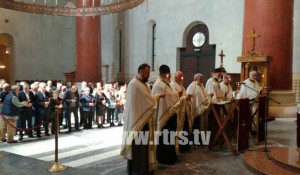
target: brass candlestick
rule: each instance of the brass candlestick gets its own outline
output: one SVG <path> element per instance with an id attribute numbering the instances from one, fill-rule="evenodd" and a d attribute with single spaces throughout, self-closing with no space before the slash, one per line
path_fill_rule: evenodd
<path id="1" fill-rule="evenodd" d="M 63 171 L 67 168 L 66 166 L 59 163 L 58 160 L 58 141 L 59 125 L 59 116 L 57 110 L 58 112 L 58 106 L 55 107 L 56 114 L 55 125 L 55 161 L 53 166 L 48 168 L 48 171 L 54 173 L 58 172 Z"/>

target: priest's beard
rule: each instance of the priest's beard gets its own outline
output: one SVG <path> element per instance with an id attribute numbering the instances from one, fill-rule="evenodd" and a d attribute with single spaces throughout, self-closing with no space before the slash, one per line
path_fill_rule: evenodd
<path id="1" fill-rule="evenodd" d="M 148 82 L 149 77 L 143 77 L 142 81 L 145 83 Z"/>
<path id="2" fill-rule="evenodd" d="M 170 79 L 166 78 L 165 81 L 165 82 L 169 84 L 170 83 L 171 83 Z"/>

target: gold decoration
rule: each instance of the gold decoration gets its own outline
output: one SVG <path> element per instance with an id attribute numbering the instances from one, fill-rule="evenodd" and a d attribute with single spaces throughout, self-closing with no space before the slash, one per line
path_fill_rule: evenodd
<path id="1" fill-rule="evenodd" d="M 260 34 L 256 34 L 255 31 L 255 29 L 252 29 L 250 34 L 245 36 L 250 39 L 251 51 L 254 52 L 255 50 L 255 39 L 261 37 L 261 35 Z"/>
<path id="2" fill-rule="evenodd" d="M 54 173 L 58 172 L 63 171 L 67 168 L 66 166 L 59 163 L 60 162 L 55 162 L 53 166 L 48 168 L 48 171 Z"/>
<path id="3" fill-rule="evenodd" d="M 59 6 L 56 4 L 53 6 L 45 4 L 37 4 L 35 0 L 33 3 L 20 2 L 13 0 L 0 0 L 0 7 L 3 8 L 18 11 L 36 14 L 42 14 L 60 16 L 96 16 L 114 13 L 125 11 L 133 8 L 139 5 L 145 1 L 143 0 L 121 0 L 116 2 L 112 2 L 112 0 L 110 4 L 100 6 L 86 7 L 82 7 L 78 8 L 75 6 L 69 7 L 68 2 L 72 2 L 71 1 L 67 0 L 67 4 L 65 7 Z"/>

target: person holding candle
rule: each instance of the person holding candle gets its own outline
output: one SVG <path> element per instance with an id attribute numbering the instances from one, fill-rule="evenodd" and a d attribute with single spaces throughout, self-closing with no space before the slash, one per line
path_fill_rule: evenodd
<path id="1" fill-rule="evenodd" d="M 154 123 L 156 107 L 156 103 L 154 98 L 151 94 L 151 92 L 147 83 L 148 79 L 150 75 L 150 65 L 143 63 L 138 68 L 138 73 L 130 82 L 127 89 L 124 116 L 123 138 L 122 143 L 121 151 L 120 155 L 128 160 L 127 165 L 129 175 L 135 174 L 144 175 L 152 174 L 155 169 L 157 168 L 155 155 L 156 155 L 155 149 L 155 145 L 153 144 L 154 138 L 154 133 L 155 127 Z M 142 135 L 146 135 L 146 133 L 149 133 L 148 137 L 145 143 L 136 142 L 137 138 Z M 139 132 L 135 137 L 132 132 Z"/>
<path id="2" fill-rule="evenodd" d="M 185 89 L 182 83 L 184 78 L 183 74 L 181 71 L 177 71 L 174 75 L 174 79 L 170 84 L 171 88 L 172 86 L 173 91 L 177 93 L 180 99 L 181 105 L 180 104 L 179 115 L 180 115 L 179 119 L 177 123 L 178 124 L 177 129 L 179 131 L 183 131 L 186 135 L 182 135 L 180 136 L 185 136 L 188 138 L 190 137 L 192 130 L 192 125 L 191 108 L 191 104 L 190 99 L 191 101 L 191 96 L 187 94 Z M 185 140 L 180 137 L 179 136 L 179 140 L 181 144 L 179 145 L 179 149 L 181 153 L 188 151 L 190 147 L 189 143 L 183 141 Z"/>
<path id="3" fill-rule="evenodd" d="M 192 125 L 193 131 L 197 130 L 206 131 L 207 129 L 207 115 L 209 111 L 210 103 L 210 97 L 207 93 L 204 87 L 203 82 L 204 78 L 203 74 L 197 72 L 194 76 L 194 81 L 189 85 L 187 89 L 187 95 L 188 93 L 191 97 L 192 95 L 191 104 L 191 111 Z M 194 143 L 195 146 L 199 143 Z M 195 136 L 191 137 L 194 138 Z"/>
<path id="4" fill-rule="evenodd" d="M 154 84 L 152 90 L 152 94 L 156 99 L 158 103 L 157 109 L 156 124 L 156 130 L 164 133 L 159 136 L 159 142 L 157 146 L 157 154 L 156 154 L 158 162 L 164 164 L 174 164 L 177 160 L 177 153 L 179 153 L 178 140 L 177 136 L 174 138 L 170 138 L 173 136 L 169 133 L 177 131 L 177 120 L 180 107 L 180 102 L 179 97 L 176 92 L 175 93 L 169 84 L 171 76 L 169 66 L 165 65 L 161 65 L 159 69 L 159 77 Z M 164 98 L 158 98 L 160 94 L 165 94 Z M 163 138 L 166 137 L 168 138 L 168 140 Z M 172 140 L 176 142 L 171 143 Z M 167 136 L 163 135 L 168 134 Z"/>
<path id="5" fill-rule="evenodd" d="M 33 111 L 31 106 L 29 107 L 25 106 L 20 108 L 20 119 L 21 127 L 22 129 L 26 129 L 26 122 L 27 120 L 28 128 L 32 128 L 32 119 Z M 23 86 L 23 90 L 18 94 L 18 98 L 20 102 L 26 101 L 30 102 L 34 102 L 34 94 L 31 90 L 30 92 L 29 86 L 28 84 L 24 84 Z M 28 132 L 28 136 L 29 138 L 33 138 L 32 130 L 29 130 Z M 19 138 L 19 140 L 23 140 L 23 133 L 24 132 L 20 131 Z"/>
<path id="6" fill-rule="evenodd" d="M 39 89 L 38 92 L 35 93 L 35 97 L 34 105 L 36 112 L 34 127 L 38 127 L 36 130 L 36 136 L 40 138 L 41 136 L 41 134 L 40 127 L 37 126 L 39 126 L 43 123 L 45 130 L 45 136 L 50 136 L 49 133 L 49 119 L 51 112 L 51 110 L 49 106 L 50 101 L 50 93 L 46 91 L 46 88 L 47 84 L 43 82 L 42 81 L 39 85 Z M 43 122 L 44 120 L 44 124 Z"/>
<path id="7" fill-rule="evenodd" d="M 78 107 L 79 109 L 79 95 L 78 90 L 76 85 L 73 85 L 71 88 L 71 89 L 66 90 L 62 98 L 64 103 L 65 108 L 67 112 L 66 120 L 66 124 L 68 129 L 68 132 L 66 133 L 70 133 L 72 131 L 71 122 L 71 116 L 72 112 L 75 120 L 75 129 L 76 131 L 80 131 L 79 126 Z"/>

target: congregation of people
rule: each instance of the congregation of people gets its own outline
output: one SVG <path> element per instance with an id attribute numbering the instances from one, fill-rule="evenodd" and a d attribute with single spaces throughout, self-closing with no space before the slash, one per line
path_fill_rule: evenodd
<path id="1" fill-rule="evenodd" d="M 95 124 L 97 128 L 102 128 L 114 126 L 122 126 L 123 122 L 123 115 L 126 91 L 126 84 L 120 87 L 118 82 L 102 84 L 103 83 L 97 82 L 95 88 L 93 83 L 81 82 L 79 91 L 77 85 L 71 82 L 64 82 L 58 81 L 54 87 L 52 80 L 41 82 L 36 81 L 30 84 L 25 81 L 17 81 L 14 85 L 9 85 L 3 78 L 0 82 L 0 141 L 10 143 L 16 143 L 26 138 L 40 138 L 43 136 L 48 136 L 55 134 L 56 118 L 58 117 L 60 131 L 69 134 L 75 131 L 81 131 L 81 129 L 92 129 Z M 13 139 L 18 134 L 18 140 Z M 29 137 L 24 137 L 25 134 Z"/>
<path id="2" fill-rule="evenodd" d="M 10 143 L 18 143 L 13 137 L 17 134 L 20 141 L 25 139 L 24 134 L 28 135 L 28 138 L 47 136 L 55 133 L 55 117 L 59 118 L 59 125 L 66 130 L 67 134 L 84 129 L 92 129 L 94 124 L 99 128 L 124 125 L 121 150 L 120 155 L 127 159 L 128 174 L 153 174 L 158 164 L 176 164 L 179 154 L 190 150 L 191 146 L 201 146 L 205 144 L 200 140 L 195 138 L 201 134 L 195 132 L 195 130 L 207 132 L 214 128 L 208 119 L 212 117 L 211 105 L 228 101 L 227 109 L 232 101 L 243 98 L 256 99 L 261 89 L 257 80 L 257 69 L 249 70 L 249 78 L 240 84 L 240 90 L 233 90 L 231 84 L 231 76 L 220 67 L 213 70 L 205 85 L 205 76 L 199 72 L 194 75 L 194 79 L 186 89 L 183 85 L 184 75 L 182 71 L 171 73 L 169 66 L 163 64 L 159 68 L 159 76 L 155 82 L 150 85 L 149 81 L 151 67 L 147 64 L 143 64 L 138 67 L 138 73 L 129 83 L 120 87 L 118 82 L 108 84 L 96 83 L 95 88 L 92 83 L 81 82 L 79 91 L 77 84 L 57 82 L 55 87 L 51 80 L 44 82 L 34 82 L 30 84 L 26 82 L 18 82 L 11 86 L 3 80 L 0 81 L 0 105 L 1 109 L 0 124 L 0 141 Z M 175 132 L 180 134 L 174 136 L 175 143 L 165 142 L 165 135 L 155 136 L 155 132 L 165 132 L 170 133 Z M 139 135 L 144 135 L 149 134 L 147 145 L 135 142 Z M 183 142 L 184 138 L 179 136 L 184 132 L 188 134 L 184 136 L 189 141 Z M 138 134 L 129 134 L 132 130 Z M 154 144 L 156 139 L 159 144 Z"/>
<path id="3" fill-rule="evenodd" d="M 257 70 L 253 69 L 249 71 L 249 78 L 240 84 L 240 90 L 233 90 L 231 83 L 232 79 L 230 75 L 223 71 L 222 67 L 213 69 L 205 85 L 203 84 L 206 77 L 200 73 L 194 74 L 194 81 L 190 83 L 186 90 L 183 85 L 184 77 L 183 72 L 179 71 L 175 72 L 173 81 L 169 66 L 163 64 L 159 68 L 159 76 L 154 84 L 150 85 L 147 83 L 150 76 L 151 67 L 147 64 L 143 64 L 138 67 L 138 74 L 129 82 L 127 90 L 124 116 L 123 139 L 120 155 L 128 160 L 127 166 L 128 174 L 138 174 L 142 175 L 154 173 L 158 163 L 163 164 L 176 164 L 179 154 L 189 151 L 192 146 L 204 146 L 204 142 L 195 140 L 195 130 L 207 132 L 214 128 L 208 120 L 213 115 L 210 106 L 213 104 L 225 104 L 227 109 L 236 99 L 247 98 L 252 100 L 258 97 L 261 89 L 257 80 Z M 148 140 L 146 144 L 141 142 L 139 137 L 148 135 Z M 172 136 L 171 132 L 177 132 L 174 143 L 169 142 Z M 159 134 L 156 139 L 159 141 L 155 145 L 155 132 L 167 133 L 168 135 Z M 184 137 L 189 140 L 186 143 L 179 134 L 184 132 L 188 134 Z M 130 132 L 136 132 L 139 134 L 130 134 Z"/>

